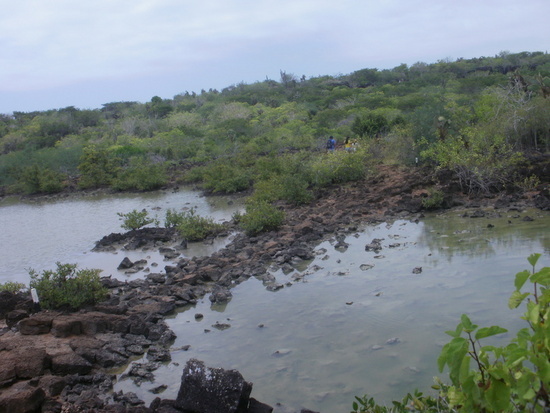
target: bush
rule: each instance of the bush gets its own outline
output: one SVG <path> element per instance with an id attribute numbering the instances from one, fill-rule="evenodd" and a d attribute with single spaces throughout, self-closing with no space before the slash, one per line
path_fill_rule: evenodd
<path id="1" fill-rule="evenodd" d="M 19 181 L 25 193 L 29 194 L 48 193 L 53 193 L 60 192 L 63 188 L 63 175 L 48 168 L 42 167 L 35 164 L 24 169 L 20 177 Z"/>
<path id="2" fill-rule="evenodd" d="M 195 208 L 189 209 L 191 210 L 179 213 L 170 209 L 166 211 L 165 227 L 175 227 L 180 235 L 189 241 L 198 241 L 206 239 L 209 236 L 218 234 L 224 230 L 224 226 L 221 224 L 215 223 L 211 217 L 203 217 L 195 214 Z"/>
<path id="3" fill-rule="evenodd" d="M 463 314 L 460 322 L 454 331 L 445 332 L 454 338 L 444 346 L 438 360 L 438 365 L 441 372 L 447 365 L 452 385 L 442 393 L 449 401 L 450 406 L 465 411 L 503 412 L 514 411 L 547 412 L 550 407 L 550 288 L 550 266 L 535 272 L 536 263 L 542 254 L 533 254 L 527 259 L 532 267 L 531 271 L 525 270 L 516 275 L 514 284 L 516 288 L 509 300 L 509 308 L 514 309 L 527 299 L 526 312 L 522 318 L 527 321 L 528 327 L 520 330 L 510 344 L 504 347 L 482 346 L 480 340 L 508 331 L 498 326 L 480 328 L 471 322 L 467 315 Z M 532 284 L 527 293 L 521 291 L 527 280 Z M 469 368 L 473 361 L 474 369 Z"/>
<path id="4" fill-rule="evenodd" d="M 218 163 L 207 166 L 203 171 L 203 187 L 208 190 L 214 193 L 233 193 L 245 190 L 249 188 L 251 184 L 251 180 L 248 172 L 244 169 L 228 163 Z"/>
<path id="5" fill-rule="evenodd" d="M 112 182 L 116 173 L 116 168 L 114 160 L 109 155 L 105 149 L 99 148 L 93 145 L 84 148 L 78 167 L 79 172 L 81 173 L 78 185 L 84 189 L 89 188 L 93 188 L 110 185 Z"/>
<path id="6" fill-rule="evenodd" d="M 62 264 L 57 262 L 57 271 L 46 270 L 39 274 L 33 269 L 29 270 L 29 274 L 31 278 L 30 284 L 30 288 L 35 288 L 39 296 L 41 307 L 45 309 L 51 309 L 68 308 L 72 310 L 76 310 L 86 305 L 91 305 L 101 301 L 107 297 L 108 291 L 101 283 L 99 273 L 102 271 L 98 269 L 85 269 L 77 270 L 77 264 Z"/>
<path id="7" fill-rule="evenodd" d="M 309 185 L 303 176 L 298 176 L 289 175 L 282 177 L 283 182 L 282 199 L 292 204 L 297 205 L 305 204 L 311 202 L 314 197 L 312 192 L 308 189 Z"/>
<path id="8" fill-rule="evenodd" d="M 450 137 L 445 140 L 441 140 L 420 154 L 423 158 L 434 161 L 440 168 L 446 168 L 453 171 L 459 180 L 462 187 L 470 193 L 489 193 L 495 190 L 501 190 L 514 181 L 514 172 L 523 158 L 522 154 L 514 150 L 511 145 L 507 144 L 504 138 L 499 136 L 489 136 L 481 130 L 470 128 L 462 132 L 464 136 L 456 137 Z"/>
<path id="9" fill-rule="evenodd" d="M 129 231 L 138 229 L 145 226 L 153 223 L 158 226 L 158 220 L 155 218 L 149 218 L 148 213 L 144 208 L 141 212 L 134 209 L 130 212 L 125 214 L 121 213 L 116 214 L 124 221 L 121 225 L 122 228 Z"/>
<path id="10" fill-rule="evenodd" d="M 160 188 L 168 182 L 164 164 L 149 164 L 141 159 L 133 159 L 129 166 L 121 171 L 114 180 L 112 185 L 114 189 L 122 191 L 128 190 L 149 191 Z"/>
<path id="11" fill-rule="evenodd" d="M 313 184 L 319 187 L 327 186 L 336 183 L 343 183 L 358 180 L 365 176 L 367 169 L 367 158 L 365 150 L 360 149 L 356 152 L 352 153 L 345 151 L 336 151 L 332 153 L 324 154 L 311 163 L 311 173 Z"/>
<path id="12" fill-rule="evenodd" d="M 9 281 L 4 283 L 0 283 L 0 291 L 7 291 L 12 293 L 16 293 L 24 289 L 26 289 L 26 285 L 22 283 Z"/>
<path id="13" fill-rule="evenodd" d="M 240 225 L 247 234 L 253 236 L 263 232 L 278 229 L 282 224 L 284 220 L 284 212 L 280 210 L 273 205 L 265 201 L 257 201 L 251 202 L 246 206 L 246 213 L 240 217 Z"/>
<path id="14" fill-rule="evenodd" d="M 430 188 L 428 192 L 428 197 L 422 199 L 422 206 L 426 209 L 437 209 L 441 207 L 443 203 L 444 199 L 444 193 L 441 191 L 434 188 Z"/>
<path id="15" fill-rule="evenodd" d="M 248 202 L 263 201 L 270 203 L 282 199 L 283 195 L 284 187 L 283 182 L 280 176 L 273 176 L 267 179 L 257 181 L 254 185 L 254 192 L 250 198 Z"/>

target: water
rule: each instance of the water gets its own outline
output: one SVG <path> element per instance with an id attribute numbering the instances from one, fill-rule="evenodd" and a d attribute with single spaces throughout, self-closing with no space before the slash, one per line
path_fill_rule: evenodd
<path id="1" fill-rule="evenodd" d="M 133 261 L 145 257 L 142 251 L 128 251 L 117 253 L 96 253 L 91 251 L 96 241 L 113 232 L 126 232 L 121 227 L 121 220 L 117 213 L 125 213 L 135 210 L 146 209 L 151 217 L 157 217 L 163 223 L 167 209 L 181 210 L 196 207 L 199 214 L 209 216 L 218 222 L 231 219 L 232 213 L 242 207 L 242 200 L 226 197 L 204 197 L 197 191 L 184 189 L 176 192 L 164 191 L 140 194 L 99 195 L 76 197 L 53 201 L 38 201 L 18 203 L 8 199 L 0 203 L 0 258 L 2 264 L 0 268 L 0 282 L 15 281 L 28 284 L 30 278 L 27 269 L 31 268 L 39 272 L 46 269 L 54 269 L 57 261 L 65 263 L 78 263 L 80 268 L 98 268 L 103 270 L 102 275 L 121 276 L 116 268 L 125 256 Z M 219 240 L 213 245 L 194 244 L 183 256 L 207 255 L 223 245 L 226 240 Z M 150 263 L 157 262 L 159 270 L 164 268 L 163 257 L 152 251 L 148 255 Z"/>
<path id="2" fill-rule="evenodd" d="M 549 266 L 550 239 L 548 233 L 549 213 L 528 212 L 536 221 L 526 222 L 507 213 L 500 219 L 473 219 L 454 214 L 428 217 L 419 224 L 401 220 L 363 229 L 345 239 L 349 246 L 344 253 L 335 249 L 336 239 L 323 242 L 316 249 L 319 255 L 302 272 L 296 271 L 286 275 L 279 271 L 274 273 L 280 283 L 293 283 L 276 292 L 267 291 L 260 281 L 252 279 L 236 287 L 228 305 L 211 307 L 208 298 L 167 321 L 178 337 L 173 347 L 173 360 L 156 371 L 156 381 L 135 386 L 130 379 L 121 380 L 115 388 L 134 392 L 149 402 L 156 396 L 149 391 L 162 383 L 168 386 L 162 397 L 176 398 L 182 367 L 189 358 L 201 359 L 207 365 L 239 370 L 246 379 L 254 383 L 252 396 L 273 406 L 280 402 L 297 410 L 305 407 L 316 411 L 337 413 L 350 411 L 354 396 L 367 393 L 381 402 L 390 402 L 417 388 L 428 393 L 434 376 L 446 377 L 437 371 L 437 358 L 442 347 L 451 338 L 443 333 L 455 328 L 462 313 L 467 313 L 479 326 L 500 325 L 514 332 L 521 327 L 520 312 L 508 310 L 507 304 L 515 274 L 529 267 L 526 257 L 534 252 L 544 253 L 539 266 Z M 383 239 L 381 252 L 366 252 L 364 247 L 375 238 Z M 510 333 L 492 339 L 493 344 L 504 344 L 511 338 Z M 212 326 L 217 323 L 231 324 L 230 328 L 220 331 Z M 302 281 L 293 281 L 296 274 L 304 275 Z M 412 272 L 417 266 L 422 268 L 420 275 Z M 205 315 L 198 321 L 194 318 L 197 313 Z M 190 344 L 189 351 L 179 350 Z"/>
<path id="3" fill-rule="evenodd" d="M 285 287 L 275 292 L 269 292 L 261 282 L 253 278 L 233 289 L 233 299 L 225 305 L 212 307 L 207 297 L 195 306 L 185 309 L 167 321 L 178 337 L 172 348 L 172 361 L 157 369 L 155 382 L 136 385 L 129 379 L 119 379 L 114 390 L 132 391 L 149 403 L 157 396 L 149 390 L 163 384 L 167 386 L 162 398 L 175 398 L 184 364 L 192 357 L 204 361 L 208 366 L 239 370 L 247 380 L 254 383 L 252 396 L 273 406 L 280 402 L 297 410 L 304 407 L 326 413 L 349 412 L 354 396 L 366 393 L 388 403 L 417 388 L 427 392 L 435 375 L 446 376 L 437 371 L 436 359 L 443 345 L 451 339 L 443 331 L 454 329 L 462 313 L 468 313 L 474 322 L 482 326 L 497 324 L 514 331 L 522 326 L 518 311 L 508 310 L 507 303 L 516 273 L 529 268 L 526 257 L 535 251 L 543 254 L 538 267 L 550 265 L 549 213 L 537 211 L 505 212 L 498 218 L 463 218 L 461 212 L 429 216 L 417 223 L 401 220 L 363 228 L 345 239 L 349 246 L 345 251 L 335 249 L 336 239 L 328 240 L 315 247 L 318 255 L 312 262 L 305 262 L 289 275 L 273 268 L 273 274 Z M 164 216 L 164 209 L 197 206 L 199 213 L 226 220 L 238 206 L 219 197 L 217 206 L 192 191 L 134 196 L 88 198 L 41 204 L 0 205 L 0 223 L 12 235 L 1 234 L 3 267 L 0 280 L 25 280 L 25 267 L 52 268 L 55 260 L 81 263 L 88 267 L 104 266 L 106 272 L 114 272 L 123 255 L 90 253 L 93 243 L 110 232 L 121 232 L 116 213 L 145 208 Z M 367 252 L 364 247 L 375 238 L 383 239 L 381 252 Z M 491 338 L 495 345 L 507 343 L 512 334 Z M 230 324 L 230 328 L 221 331 L 212 326 L 218 322 Z M 204 253 L 210 252 L 199 244 L 193 247 Z M 198 312 L 205 316 L 198 321 L 194 317 Z M 421 273 L 415 275 L 412 270 L 422 267 Z M 523 221 L 528 214 L 535 221 Z M 188 251 L 187 255 L 203 255 Z M 189 344 L 189 351 L 180 350 Z"/>

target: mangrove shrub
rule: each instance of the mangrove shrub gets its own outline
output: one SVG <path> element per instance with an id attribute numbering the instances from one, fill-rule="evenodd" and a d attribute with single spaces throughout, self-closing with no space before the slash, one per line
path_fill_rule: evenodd
<path id="1" fill-rule="evenodd" d="M 30 268 L 29 273 L 31 279 L 30 284 L 30 288 L 35 288 L 39 296 L 41 307 L 45 309 L 49 309 L 68 308 L 72 310 L 76 310 L 86 305 L 92 305 L 103 300 L 107 297 L 108 290 L 102 286 L 99 275 L 102 270 L 96 269 L 77 269 L 77 264 L 64 264 L 57 262 L 57 268 L 55 271 L 51 270 L 45 270 L 40 274 Z"/>

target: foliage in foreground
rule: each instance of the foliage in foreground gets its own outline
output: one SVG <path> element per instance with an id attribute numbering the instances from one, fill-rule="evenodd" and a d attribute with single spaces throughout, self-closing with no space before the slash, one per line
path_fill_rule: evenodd
<path id="1" fill-rule="evenodd" d="M 549 412 L 550 405 L 550 267 L 545 267 L 536 272 L 535 268 L 541 254 L 533 254 L 527 258 L 533 269 L 523 271 L 517 274 L 514 281 L 515 289 L 509 300 L 509 306 L 512 310 L 526 301 L 526 311 L 522 318 L 528 326 L 520 330 L 508 345 L 500 347 L 481 344 L 481 340 L 508 331 L 501 327 L 495 326 L 478 328 L 465 313 L 455 330 L 445 332 L 453 339 L 444 346 L 438 359 L 438 365 L 441 372 L 448 366 L 451 385 L 445 385 L 438 378 L 434 387 L 439 392 L 437 397 L 425 396 L 418 392 L 413 395 L 408 394 L 402 402 L 394 402 L 392 407 L 380 406 L 367 396 L 355 400 L 352 413 L 428 412 Z M 528 292 L 521 292 L 528 280 L 531 284 Z"/>
<path id="2" fill-rule="evenodd" d="M 165 226 L 166 228 L 175 227 L 180 235 L 187 240 L 192 242 L 204 240 L 209 236 L 218 234 L 224 230 L 224 226 L 221 224 L 215 223 L 212 218 L 200 216 L 195 213 L 195 208 L 191 208 L 189 211 L 178 212 L 171 209 L 166 211 Z"/>
<path id="3" fill-rule="evenodd" d="M 96 269 L 77 269 L 77 264 L 64 264 L 57 262 L 57 268 L 55 271 L 51 270 L 45 270 L 40 274 L 30 268 L 29 273 L 31 279 L 30 284 L 30 288 L 35 288 L 39 297 L 42 309 L 49 309 L 68 308 L 72 310 L 76 310 L 86 305 L 91 305 L 101 301 L 107 297 L 108 291 L 101 283 L 99 275 L 102 270 Z"/>

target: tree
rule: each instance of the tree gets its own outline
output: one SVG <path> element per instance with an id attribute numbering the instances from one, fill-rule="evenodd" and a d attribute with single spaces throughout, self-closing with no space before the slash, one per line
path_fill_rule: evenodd
<path id="1" fill-rule="evenodd" d="M 376 137 L 383 133 L 387 131 L 389 126 L 387 119 L 383 115 L 370 113 L 362 117 L 356 117 L 352 125 L 352 132 L 353 132 L 361 137 L 367 136 L 370 137 Z"/>
<path id="2" fill-rule="evenodd" d="M 84 148 L 78 168 L 81 173 L 79 184 L 80 188 L 93 188 L 110 185 L 116 173 L 116 168 L 114 162 L 109 156 L 106 150 L 99 148 L 93 145 Z"/>
<path id="3" fill-rule="evenodd" d="M 158 96 L 154 96 L 151 100 L 151 102 L 148 106 L 148 111 L 156 118 L 163 118 L 167 116 L 171 111 L 172 113 L 173 108 L 170 104 Z"/>

